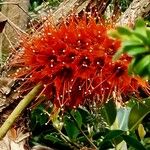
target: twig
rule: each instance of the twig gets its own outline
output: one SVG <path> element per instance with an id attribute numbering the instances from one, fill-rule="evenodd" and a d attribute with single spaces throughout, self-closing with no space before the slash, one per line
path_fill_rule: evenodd
<path id="1" fill-rule="evenodd" d="M 77 127 L 84 136 L 95 150 L 99 150 L 98 149 L 96 146 L 88 137 L 82 130 L 79 126 L 77 121 L 73 115 L 69 112 L 70 115 L 73 119 Z"/>
<path id="2" fill-rule="evenodd" d="M 34 99 L 41 89 L 42 86 L 40 82 L 39 84 L 38 84 L 26 95 L 22 101 L 20 101 L 20 102 L 10 115 L 4 123 L 0 128 L 0 140 L 4 137 L 7 132 L 12 126 L 13 124 L 22 112 L 33 99 Z"/>
<path id="3" fill-rule="evenodd" d="M 27 35 L 27 33 L 20 28 L 15 24 L 7 17 L 1 12 L 0 11 L 0 15 L 4 17 L 5 19 L 6 17 L 6 19 L 11 26 L 12 26 L 21 32 Z"/>
<path id="4" fill-rule="evenodd" d="M 14 53 L 16 50 L 12 43 L 9 39 L 6 33 L 5 32 L 4 30 L 3 34 L 9 43 L 11 47 L 13 50 Z"/>
<path id="5" fill-rule="evenodd" d="M 80 149 L 80 146 L 77 144 L 71 141 L 70 140 L 70 139 L 65 136 L 59 129 L 56 129 L 62 137 L 61 137 L 64 141 L 69 143 L 74 146 L 78 149 Z"/>
<path id="6" fill-rule="evenodd" d="M 27 33 L 20 28 L 10 20 L 8 19 L 10 18 L 7 18 L 8 22 L 11 26 L 15 28 L 19 31 L 27 35 L 29 35 Z"/>
<path id="7" fill-rule="evenodd" d="M 23 9 L 25 8 L 22 8 L 19 4 L 15 4 L 28 16 L 28 18 L 29 16 L 31 20 L 33 18 Z"/>

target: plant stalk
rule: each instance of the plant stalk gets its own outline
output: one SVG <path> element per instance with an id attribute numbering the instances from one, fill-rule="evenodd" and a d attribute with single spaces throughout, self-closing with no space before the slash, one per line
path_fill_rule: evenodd
<path id="1" fill-rule="evenodd" d="M 95 144 L 90 140 L 92 139 L 89 139 L 89 138 L 82 130 L 79 126 L 77 121 L 75 117 L 70 113 L 69 113 L 72 118 L 74 121 L 77 127 L 80 131 L 90 144 L 95 150 L 99 150 L 98 149 Z"/>
<path id="2" fill-rule="evenodd" d="M 80 146 L 77 144 L 73 142 L 60 131 L 62 130 L 56 129 L 62 137 L 61 137 L 64 141 L 69 143 L 71 148 L 72 148 L 72 144 L 75 148 L 80 149 Z"/>
<path id="3" fill-rule="evenodd" d="M 40 83 L 36 85 L 20 102 L 13 111 L 7 119 L 0 128 L 0 140 L 2 140 L 5 135 L 6 135 L 7 131 L 11 128 L 13 124 L 22 112 L 27 106 L 37 95 L 40 91 L 42 87 L 42 84 Z"/>

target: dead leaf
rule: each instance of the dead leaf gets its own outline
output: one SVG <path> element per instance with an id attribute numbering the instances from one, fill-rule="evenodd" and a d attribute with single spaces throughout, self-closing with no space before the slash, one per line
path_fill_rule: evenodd
<path id="1" fill-rule="evenodd" d="M 16 129 L 12 128 L 8 131 L 8 136 L 11 140 L 15 141 L 17 137 L 17 133 Z"/>
<path id="2" fill-rule="evenodd" d="M 3 139 L 3 140 L 0 141 L 0 150 L 25 150 L 25 147 L 26 141 L 30 134 L 28 132 L 24 134 L 21 132 L 20 133 L 18 128 L 17 130 L 13 128 L 10 130 L 9 131 Z"/>
<path id="3" fill-rule="evenodd" d="M 13 79 L 5 77 L 1 77 L 0 80 L 0 92 L 5 95 L 8 95 L 11 91 L 11 89 L 15 82 Z"/>

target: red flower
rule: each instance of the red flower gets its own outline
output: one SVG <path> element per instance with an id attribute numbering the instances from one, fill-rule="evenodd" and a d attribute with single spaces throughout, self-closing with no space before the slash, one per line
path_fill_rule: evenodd
<path id="1" fill-rule="evenodd" d="M 100 104 L 108 100 L 112 96 L 116 98 L 122 95 L 129 94 L 136 94 L 139 87 L 147 88 L 146 82 L 141 80 L 142 79 L 129 76 L 127 71 L 127 67 L 131 59 L 127 56 L 124 56 L 116 62 L 112 62 L 112 57 L 118 49 L 120 45 L 119 41 L 110 39 L 107 34 L 107 31 L 111 26 L 101 22 L 97 23 L 96 22 L 93 17 L 89 17 L 87 20 L 82 18 L 78 19 L 72 16 L 71 18 L 62 23 L 59 27 L 56 27 L 48 21 L 44 24 L 42 29 L 29 37 L 23 40 L 22 46 L 23 50 L 23 54 L 17 63 L 19 63 L 28 68 L 29 69 L 22 69 L 18 72 L 18 76 L 25 76 L 26 81 L 23 87 L 27 88 L 33 84 L 37 83 L 41 81 L 45 85 L 42 93 L 46 95 L 49 98 L 53 97 L 53 102 L 56 106 L 61 107 L 65 106 L 70 107 L 76 107 L 80 104 L 84 104 L 87 102 L 94 101 Z"/>

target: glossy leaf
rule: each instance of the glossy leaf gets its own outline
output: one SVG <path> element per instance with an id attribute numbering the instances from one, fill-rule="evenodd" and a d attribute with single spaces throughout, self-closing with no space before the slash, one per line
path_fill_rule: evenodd
<path id="1" fill-rule="evenodd" d="M 150 63 L 150 55 L 147 55 L 141 59 L 134 67 L 134 71 L 138 74 L 142 74 L 143 71 L 145 67 L 147 67 Z"/>
<path id="2" fill-rule="evenodd" d="M 65 117 L 64 123 L 64 127 L 66 131 L 68 136 L 71 140 L 75 140 L 79 134 L 80 133 L 79 130 L 73 120 L 67 117 Z"/>
<path id="3" fill-rule="evenodd" d="M 128 135 L 122 135 L 122 137 L 124 140 L 124 142 L 125 140 L 127 144 L 132 147 L 136 149 L 137 150 L 146 150 L 144 146 L 137 140 L 134 138 Z"/>
<path id="4" fill-rule="evenodd" d="M 122 45 L 123 47 L 127 46 L 131 46 L 129 48 L 131 47 L 131 50 L 133 46 L 133 48 L 136 47 L 143 46 L 143 43 L 135 40 L 130 41 L 132 40 L 126 40 L 128 41 L 124 41 Z M 126 53 L 129 49 L 125 49 Z"/>
<path id="5" fill-rule="evenodd" d="M 80 107 L 79 109 L 78 107 L 78 112 L 79 112 L 82 118 L 82 122 L 83 124 L 87 124 L 88 120 L 89 122 L 90 113 L 86 108 L 82 107 Z"/>
<path id="6" fill-rule="evenodd" d="M 128 55 L 133 56 L 141 55 L 141 54 L 149 52 L 148 51 L 148 50 L 142 46 L 140 47 L 133 47 L 133 48 L 128 50 Z M 127 48 L 127 47 L 126 46 L 126 48 Z"/>
<path id="7" fill-rule="evenodd" d="M 125 133 L 124 131 L 120 130 L 112 130 L 105 136 L 104 140 L 111 140 L 116 138 L 120 136 Z"/>
<path id="8" fill-rule="evenodd" d="M 113 60 L 119 59 L 120 55 L 125 53 L 133 57 L 130 65 L 129 66 L 129 73 L 132 74 L 132 73 L 138 75 L 142 76 L 143 78 L 148 79 L 150 78 L 150 39 L 150 32 L 149 28 L 145 26 L 145 22 L 141 19 L 137 20 L 137 21 L 133 30 L 123 27 L 119 27 L 116 29 L 116 33 L 114 30 L 113 33 L 117 35 L 116 38 L 118 38 L 122 40 L 122 45 L 120 49 L 114 56 Z M 141 58 L 138 57 L 140 56 Z"/>
<path id="9" fill-rule="evenodd" d="M 130 29 L 123 27 L 117 27 L 117 31 L 122 35 L 127 35 L 128 36 L 132 35 L 132 33 Z"/>
<path id="10" fill-rule="evenodd" d="M 104 105 L 101 111 L 102 115 L 102 116 L 107 124 L 110 126 L 113 124 L 116 118 L 117 112 L 116 105 L 113 100 L 110 100 L 109 102 Z"/>
<path id="11" fill-rule="evenodd" d="M 144 48 L 146 47 L 141 43 L 137 41 L 126 41 L 122 44 L 122 48 L 124 52 L 127 52 L 130 56 L 134 56 L 144 53 L 149 52 L 149 49 L 148 48 Z"/>
<path id="12" fill-rule="evenodd" d="M 136 35 L 134 36 L 141 40 L 144 44 L 148 44 L 148 41 L 146 36 L 143 36 L 143 32 L 141 35 L 141 32 L 139 33 L 134 32 L 133 34 Z M 146 31 L 146 30 L 145 29 L 145 31 Z"/>
<path id="13" fill-rule="evenodd" d="M 44 110 L 44 107 L 41 105 L 39 106 L 34 110 L 31 112 L 31 127 L 33 131 L 36 127 L 38 125 L 42 126 L 45 125 L 45 124 L 48 120 L 48 116 L 45 114 L 43 110 Z"/>
<path id="14" fill-rule="evenodd" d="M 76 139 L 80 132 L 79 130 L 79 126 L 80 128 L 82 124 L 82 119 L 80 114 L 77 110 L 76 113 L 74 109 L 71 113 L 72 117 L 69 117 L 65 116 L 64 123 L 64 127 L 67 133 L 68 137 L 72 140 L 76 140 Z"/>
<path id="15" fill-rule="evenodd" d="M 82 117 L 79 111 L 77 110 L 73 110 L 72 109 L 71 114 L 74 118 L 76 121 L 76 122 L 81 129 L 82 123 Z"/>
<path id="16" fill-rule="evenodd" d="M 133 130 L 137 128 L 137 127 L 148 113 L 150 113 L 150 107 L 141 103 L 137 103 L 139 104 L 135 104 L 131 110 L 130 114 L 129 115 L 128 126 L 129 130 Z"/>

